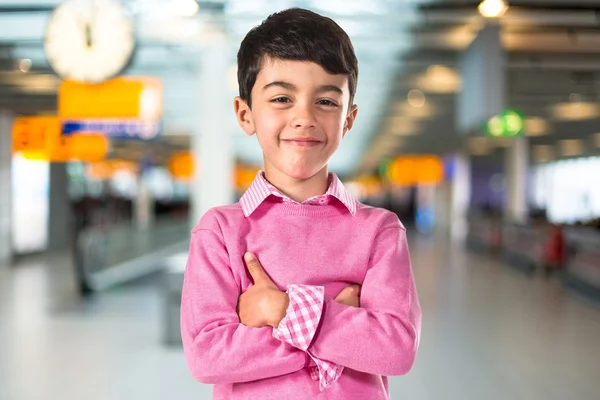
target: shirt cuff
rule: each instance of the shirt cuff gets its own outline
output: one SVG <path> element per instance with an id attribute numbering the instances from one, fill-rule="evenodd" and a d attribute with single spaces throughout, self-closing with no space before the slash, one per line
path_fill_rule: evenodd
<path id="1" fill-rule="evenodd" d="M 289 304 L 286 312 L 286 316 L 282 319 L 277 328 L 272 331 L 274 337 L 299 349 L 306 351 L 310 345 L 319 325 L 323 309 L 324 301 L 324 287 L 320 286 L 298 285 L 290 285 L 287 292 L 289 299 Z"/>
<path id="2" fill-rule="evenodd" d="M 321 360 L 317 358 L 312 356 L 309 351 L 309 356 L 315 363 L 317 367 L 309 367 L 310 372 L 312 380 L 319 380 L 319 385 L 320 391 L 323 391 L 332 385 L 341 375 L 344 368 L 343 366 L 327 361 Z"/>
<path id="3" fill-rule="evenodd" d="M 310 345 L 317 330 L 322 315 L 324 303 L 324 287 L 320 286 L 298 285 L 289 285 L 288 290 L 289 303 L 285 316 L 280 323 L 277 328 L 272 331 L 274 337 L 299 349 L 306 351 Z M 319 387 L 322 392 L 340 377 L 344 367 L 331 362 L 318 359 L 308 352 L 310 359 L 315 363 L 310 363 L 309 368 L 311 376 L 313 380 L 319 380 Z"/>

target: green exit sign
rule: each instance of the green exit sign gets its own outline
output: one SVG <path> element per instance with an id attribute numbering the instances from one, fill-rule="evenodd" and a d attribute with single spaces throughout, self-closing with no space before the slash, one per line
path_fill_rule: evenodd
<path id="1" fill-rule="evenodd" d="M 484 125 L 484 131 L 486 136 L 499 138 L 514 137 L 518 137 L 523 135 L 525 130 L 525 119 L 523 115 L 520 111 L 512 109 L 507 109 L 501 113 L 490 118 Z"/>

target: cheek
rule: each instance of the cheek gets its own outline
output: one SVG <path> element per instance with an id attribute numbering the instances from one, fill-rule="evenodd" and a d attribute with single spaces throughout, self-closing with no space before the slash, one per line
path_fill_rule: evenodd
<path id="1" fill-rule="evenodd" d="M 328 140 L 330 143 L 330 145 L 338 145 L 341 141 L 343 136 L 344 120 L 339 118 L 328 120 L 324 126 L 324 129 L 327 133 Z"/>
<path id="2" fill-rule="evenodd" d="M 271 138 L 278 137 L 282 130 L 285 125 L 285 120 L 281 114 L 276 112 L 270 111 L 266 111 L 261 113 L 261 114 L 257 120 L 260 121 L 260 125 L 256 125 L 257 131 L 262 136 L 266 138 Z"/>

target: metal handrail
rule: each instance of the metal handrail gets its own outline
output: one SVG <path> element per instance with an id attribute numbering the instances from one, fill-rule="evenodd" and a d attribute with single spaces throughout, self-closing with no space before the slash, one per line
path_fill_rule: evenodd
<path id="1" fill-rule="evenodd" d="M 78 257 L 76 257 L 81 272 L 80 276 L 85 286 L 94 291 L 104 290 L 112 286 L 126 282 L 154 272 L 163 267 L 162 262 L 168 256 L 187 250 L 189 245 L 189 221 L 185 219 L 170 219 L 157 222 L 148 228 L 141 228 L 134 225 L 119 225 L 104 227 L 93 227 L 83 230 L 77 239 L 77 247 Z"/>

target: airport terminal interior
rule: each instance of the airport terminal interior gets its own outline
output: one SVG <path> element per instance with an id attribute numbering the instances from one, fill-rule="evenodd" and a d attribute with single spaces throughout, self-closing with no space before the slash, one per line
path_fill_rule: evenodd
<path id="1" fill-rule="evenodd" d="M 232 101 L 238 93 L 236 54 L 246 33 L 274 13 L 294 6 L 308 9 L 335 20 L 350 36 L 358 58 L 357 121 L 328 165 L 358 202 L 395 212 L 406 228 L 413 271 L 423 314 L 421 339 L 415 365 L 407 375 L 388 378 L 392 400 L 591 400 L 600 398 L 600 19 L 600 0 L 0 0 L 0 400 L 105 400 L 212 399 L 212 386 L 195 381 L 185 363 L 180 330 L 181 290 L 192 228 L 211 207 L 237 202 L 263 168 L 263 153 L 255 137 L 245 135 L 236 122 Z"/>

